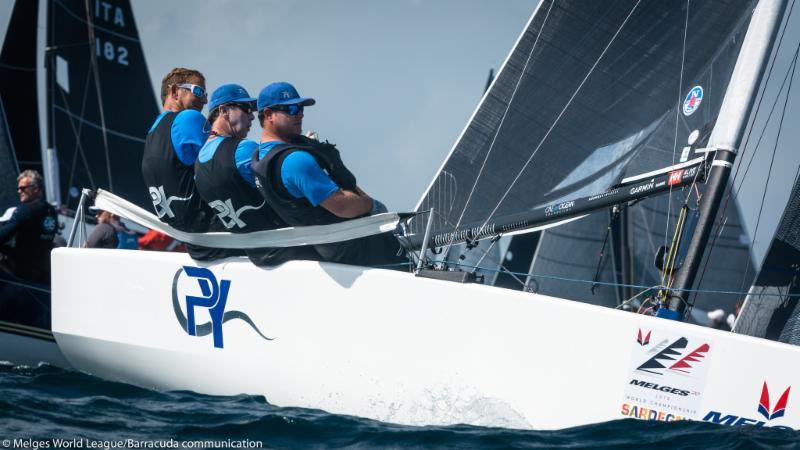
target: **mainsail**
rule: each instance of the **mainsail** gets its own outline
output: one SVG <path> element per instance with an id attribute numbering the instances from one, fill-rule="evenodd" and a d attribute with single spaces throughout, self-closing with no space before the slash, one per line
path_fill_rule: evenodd
<path id="1" fill-rule="evenodd" d="M 677 162 L 690 133 L 712 123 L 732 67 L 732 62 L 716 65 L 711 62 L 730 56 L 734 60 L 754 2 L 747 0 L 728 0 L 722 3 L 692 2 L 642 2 L 633 0 L 616 2 L 543 1 L 442 168 L 419 204 L 419 211 L 435 207 L 434 234 L 496 222 L 524 211 L 603 191 L 628 176 L 664 167 L 664 160 Z M 415 232 L 421 232 L 425 221 L 417 219 Z M 714 80 L 713 89 L 705 82 Z"/>
<path id="2" fill-rule="evenodd" d="M 158 110 L 129 0 L 106 1 L 92 0 L 81 1 L 51 0 L 48 5 L 48 50 L 46 58 L 50 68 L 49 97 L 52 144 L 58 156 L 61 197 L 65 203 L 75 208 L 81 188 L 103 188 L 143 206 L 149 202 L 139 168 L 145 135 Z"/>
<path id="3" fill-rule="evenodd" d="M 562 1 L 542 1 L 497 77 L 417 207 L 419 212 L 434 208 L 432 235 L 447 243 L 447 236 L 463 236 L 465 230 L 491 229 L 493 225 L 510 222 L 541 208 L 570 209 L 574 199 L 613 190 L 622 180 L 697 157 L 716 121 L 755 3 L 749 0 L 726 0 L 722 2 Z M 645 199 L 627 208 L 627 242 L 621 246 L 620 236 L 605 249 L 605 262 L 598 259 L 610 220 L 607 212 L 542 233 L 532 271 L 539 288 L 540 292 L 563 295 L 565 289 L 575 291 L 573 298 L 604 304 L 616 303 L 623 294 L 617 289 L 585 284 L 567 289 L 558 276 L 611 283 L 658 283 L 657 271 L 651 268 L 658 246 L 668 245 L 674 219 L 689 191 L 676 189 L 665 197 Z M 422 234 L 427 216 L 421 215 L 412 225 L 412 233 Z M 620 253 L 622 246 L 630 256 L 623 271 Z M 731 256 L 720 251 L 714 257 L 727 260 Z M 743 265 L 749 256 L 735 251 Z M 649 268 L 638 273 L 634 270 L 645 262 Z M 738 222 L 727 230 L 735 235 Z M 646 195 L 651 188 L 645 185 L 641 193 Z M 739 277 L 745 270 L 732 268 Z M 715 278 L 710 271 L 704 281 Z"/>
<path id="4" fill-rule="evenodd" d="M 0 95 L 4 108 L 12 145 L 21 170 L 32 169 L 41 170 L 41 162 L 37 90 L 36 55 L 38 11 L 38 1 L 17 1 L 14 6 L 0 57 Z"/>

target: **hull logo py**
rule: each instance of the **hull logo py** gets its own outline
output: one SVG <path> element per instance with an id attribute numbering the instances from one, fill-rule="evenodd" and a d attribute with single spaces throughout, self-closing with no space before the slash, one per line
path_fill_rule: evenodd
<path id="1" fill-rule="evenodd" d="M 176 272 L 173 279 L 172 290 L 172 297 L 173 307 L 178 323 L 190 336 L 205 336 L 213 333 L 214 348 L 223 348 L 223 324 L 229 320 L 238 319 L 242 320 L 252 327 L 257 334 L 266 340 L 273 340 L 272 338 L 266 337 L 246 314 L 240 311 L 229 311 L 225 312 L 225 308 L 231 283 L 230 280 L 222 280 L 218 282 L 216 276 L 207 268 L 184 266 Z M 199 286 L 201 295 L 184 295 L 186 315 L 183 314 L 178 293 L 178 282 L 182 274 L 195 279 Z M 195 309 L 199 308 L 208 308 L 211 322 L 198 325 L 195 318 Z"/>

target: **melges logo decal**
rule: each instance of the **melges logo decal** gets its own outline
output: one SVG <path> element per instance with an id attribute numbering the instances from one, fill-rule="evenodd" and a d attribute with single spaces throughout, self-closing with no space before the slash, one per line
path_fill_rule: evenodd
<path id="1" fill-rule="evenodd" d="M 217 280 L 216 276 L 208 268 L 184 266 L 176 272 L 173 279 L 172 290 L 172 297 L 173 307 L 178 323 L 190 336 L 205 336 L 213 333 L 213 344 L 215 348 L 223 348 L 223 324 L 234 319 L 238 319 L 247 323 L 262 338 L 266 340 L 273 340 L 264 335 L 247 315 L 240 311 L 225 311 L 226 305 L 231 284 L 231 280 Z M 181 299 L 178 293 L 180 280 L 184 274 L 188 277 L 197 281 L 201 296 L 194 291 L 183 297 L 186 314 L 181 310 Z M 195 312 L 197 308 L 207 308 L 210 318 L 210 322 L 197 325 Z"/>
<path id="2" fill-rule="evenodd" d="M 787 387 L 778 398 L 774 405 L 771 407 L 769 386 L 765 380 L 762 386 L 760 398 L 756 410 L 765 420 L 751 418 L 730 414 L 724 414 L 718 411 L 710 411 L 703 417 L 703 421 L 729 426 L 750 425 L 791 430 L 794 428 L 783 425 L 776 425 L 770 424 L 771 421 L 785 416 L 787 408 L 791 386 Z"/>
<path id="3" fill-rule="evenodd" d="M 631 338 L 632 343 L 629 375 L 626 379 L 621 411 L 623 416 L 649 420 L 673 421 L 696 416 L 701 403 L 712 346 L 710 342 L 684 335 L 653 329 L 639 327 Z"/>
<path id="4" fill-rule="evenodd" d="M 648 345 L 650 341 L 651 331 L 647 332 L 644 338 L 642 332 L 641 328 L 640 327 L 638 332 L 637 339 L 637 344 L 638 342 L 641 346 L 645 346 Z"/>

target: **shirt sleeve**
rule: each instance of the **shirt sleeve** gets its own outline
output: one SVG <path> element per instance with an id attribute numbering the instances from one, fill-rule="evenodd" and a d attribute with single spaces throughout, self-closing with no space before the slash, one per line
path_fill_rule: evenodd
<path id="1" fill-rule="evenodd" d="M 194 164 L 201 149 L 209 136 L 204 130 L 206 123 L 206 119 L 200 112 L 191 109 L 182 111 L 176 116 L 171 129 L 172 142 L 178 157 L 183 164 L 190 165 Z"/>
<path id="2" fill-rule="evenodd" d="M 258 150 L 258 145 L 256 142 L 248 140 L 242 140 L 239 144 L 235 153 L 234 157 L 237 170 L 243 179 L 254 188 L 256 187 L 254 176 L 252 170 L 252 165 L 251 165 L 253 153 Z"/>
<path id="3" fill-rule="evenodd" d="M 0 227 L 0 244 L 5 244 L 15 235 L 19 226 L 31 217 L 31 210 L 27 205 L 21 204 L 16 209 L 9 220 Z"/>
<path id="4" fill-rule="evenodd" d="M 340 189 L 322 169 L 310 153 L 302 151 L 297 151 L 292 153 L 284 159 L 281 169 L 281 178 L 284 185 L 291 195 L 297 198 L 306 198 L 312 205 L 317 206 Z"/>

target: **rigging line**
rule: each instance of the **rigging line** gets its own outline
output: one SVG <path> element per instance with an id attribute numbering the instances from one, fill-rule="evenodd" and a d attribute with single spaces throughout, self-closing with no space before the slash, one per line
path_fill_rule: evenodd
<path id="1" fill-rule="evenodd" d="M 559 281 L 576 282 L 588 284 L 596 283 L 590 280 L 579 279 L 550 275 L 543 275 L 529 274 L 518 272 L 508 272 L 511 274 L 522 276 L 529 276 L 535 278 L 551 279 Z M 747 295 L 749 292 L 737 291 L 732 291 L 708 289 L 686 289 L 685 292 L 696 293 L 714 294 L 725 295 Z M 614 287 L 626 287 L 640 289 L 649 289 L 653 286 L 610 282 L 596 282 L 597 284 Z M 501 270 L 486 267 L 482 268 L 473 266 L 468 264 L 454 263 L 454 265 L 471 268 L 475 268 L 487 271 L 502 272 Z M 761 293 L 752 295 L 765 296 L 781 296 L 800 297 L 800 294 L 778 294 Z"/>
<path id="2" fill-rule="evenodd" d="M 99 67 L 97 61 L 97 56 L 94 49 L 90 48 L 89 52 L 90 56 L 91 65 L 95 80 L 95 84 L 98 100 L 98 106 L 101 123 L 106 166 L 109 186 L 109 191 L 114 192 L 113 184 L 113 180 L 111 168 L 105 117 L 104 104 L 102 96 L 101 83 L 99 72 Z M 85 0 L 86 15 L 88 23 L 89 43 L 95 42 L 95 27 L 90 12 L 89 0 Z"/>
<path id="3" fill-rule="evenodd" d="M 800 52 L 800 43 L 799 43 L 792 60 L 788 68 L 783 81 L 774 101 L 772 107 L 759 136 L 759 137 L 755 145 L 755 149 L 759 148 L 760 145 L 763 138 L 766 133 L 767 125 L 771 119 L 787 81 L 792 70 L 793 65 L 795 64 L 798 57 L 798 53 Z M 740 182 L 733 195 L 734 199 L 738 197 L 738 194 L 742 187 L 745 179 L 755 157 L 754 152 L 750 158 L 743 174 Z M 788 86 L 791 87 L 791 81 Z"/>
<path id="4" fill-rule="evenodd" d="M 736 199 L 743 185 L 752 163 L 756 156 L 755 151 L 759 147 L 787 81 L 792 67 L 796 62 L 800 48 L 800 42 L 795 50 L 792 62 L 788 68 L 772 106 L 753 150 L 738 187 L 735 183 L 743 162 L 743 157 L 749 148 L 749 140 L 755 127 L 755 123 L 768 87 L 772 78 L 772 73 L 786 28 L 784 28 L 767 74 L 767 79 L 759 96 L 756 109 L 752 116 L 740 157 L 740 161 L 730 181 L 730 188 L 720 212 L 715 226 L 716 230 L 713 232 L 708 254 L 705 258 L 704 266 L 699 278 L 698 283 L 702 281 L 710 260 L 711 254 L 718 240 L 721 236 L 723 228 L 723 222 L 727 220 L 727 212 L 730 202 Z M 793 10 L 794 0 L 789 11 L 789 19 Z"/>
<path id="5" fill-rule="evenodd" d="M 475 178 L 475 180 L 459 217 L 453 230 L 453 234 L 456 232 L 470 203 L 472 197 L 483 172 L 486 164 L 494 148 L 494 145 L 507 116 L 514 99 L 534 53 L 536 49 L 541 35 L 546 25 L 555 0 L 553 0 L 548 8 L 547 12 L 540 28 L 533 43 L 527 59 L 521 71 L 518 79 L 499 124 L 498 125 L 489 147 L 489 149 Z M 448 243 L 447 247 L 443 253 L 448 254 L 454 239 L 454 235 Z"/>
<path id="6" fill-rule="evenodd" d="M 83 88 L 83 96 L 81 100 L 81 107 L 80 114 L 76 115 L 70 111 L 68 101 L 63 90 L 59 90 L 64 104 L 64 109 L 70 117 L 69 122 L 75 137 L 75 147 L 73 150 L 72 164 L 70 166 L 69 179 L 67 185 L 72 186 L 75 178 L 75 171 L 78 156 L 80 156 L 85 170 L 90 182 L 92 189 L 96 187 L 81 140 L 84 121 L 80 121 L 77 131 L 73 122 L 79 117 L 83 117 L 86 110 L 86 106 L 88 98 L 90 75 L 88 67 Z M 51 107 L 51 111 L 58 109 L 54 98 Z M 55 127 L 54 122 L 50 127 Z M 52 118 L 56 115 L 51 114 Z"/>
<path id="7" fill-rule="evenodd" d="M 79 154 L 84 166 L 91 185 L 94 190 L 95 186 L 94 180 L 90 169 L 89 168 L 89 164 L 80 139 L 82 131 L 82 123 L 79 124 L 77 130 L 71 115 L 68 121 L 75 137 L 75 151 L 73 151 L 73 156 L 70 171 L 70 175 L 68 184 L 72 185 L 74 180 L 75 168 Z M 58 89 L 61 95 L 65 105 L 68 107 L 67 99 L 63 89 Z M 51 108 L 55 109 L 55 101 Z M 86 94 L 87 89 L 84 89 L 84 97 Z"/>
<path id="8" fill-rule="evenodd" d="M 485 250 L 478 245 L 472 249 L 477 249 L 484 253 L 483 255 L 473 268 L 473 269 L 490 270 L 479 266 L 480 262 L 484 260 L 489 255 L 489 260 L 502 270 L 496 271 L 501 274 L 503 273 L 507 274 L 518 283 L 519 283 L 523 290 L 527 287 L 526 283 L 518 277 L 519 273 L 513 272 L 506 268 L 502 261 L 502 257 L 498 255 L 501 260 L 497 260 L 488 254 L 492 247 L 500 239 L 498 238 Z M 471 267 L 471 266 L 454 261 L 449 263 L 459 266 Z M 521 276 L 528 276 L 526 274 Z"/>
<path id="9" fill-rule="evenodd" d="M 690 0 L 686 0 L 686 12 L 684 28 L 684 33 L 682 47 L 682 56 L 679 77 L 678 95 L 677 99 L 675 125 L 674 139 L 672 157 L 672 165 L 675 165 L 675 158 L 677 147 L 677 141 L 681 109 L 681 99 L 683 91 L 683 78 L 685 67 L 686 37 L 687 38 L 690 3 Z M 669 185 L 667 217 L 666 215 L 664 238 L 664 246 L 666 247 L 668 240 L 670 224 L 672 197 L 673 186 Z"/>
<path id="10" fill-rule="evenodd" d="M 525 170 L 551 133 L 584 85 L 617 37 L 636 9 L 642 0 L 638 0 L 629 13 L 623 22 L 618 28 L 610 40 L 570 98 L 565 105 L 539 143 L 520 170 L 487 218 L 481 227 L 486 226 L 516 183 L 520 178 Z"/>
<path id="11" fill-rule="evenodd" d="M 772 79 L 772 75 L 777 59 L 779 51 L 782 47 L 783 40 L 790 21 L 796 0 L 792 0 L 787 16 L 786 22 L 780 36 L 766 76 L 766 80 L 758 97 L 758 101 L 745 137 L 741 154 L 737 156 L 740 161 L 737 165 L 731 180 L 731 187 L 735 186 L 735 181 L 741 168 L 744 156 L 749 148 L 750 139 L 766 93 Z M 719 223 L 726 212 L 734 191 L 731 190 L 726 197 L 725 203 L 721 210 Z M 785 76 L 776 98 L 776 100 L 765 123 L 764 129 L 770 118 L 785 83 L 787 77 Z M 750 159 L 743 178 L 745 178 L 755 154 Z M 716 234 L 711 245 L 716 241 Z M 762 128 L 762 137 L 764 131 Z"/>
<path id="12" fill-rule="evenodd" d="M 779 123 L 777 134 L 773 148 L 772 156 L 769 167 L 765 185 L 762 197 L 756 224 L 753 235 L 753 238 L 749 250 L 751 254 L 755 243 L 767 192 L 768 190 L 769 182 L 782 130 L 789 98 L 794 79 L 795 72 L 797 65 L 797 58 L 795 58 L 792 67 L 792 71 L 791 80 L 788 87 L 783 109 Z M 748 257 L 744 273 L 747 274 L 750 264 L 750 258 Z M 739 290 L 743 289 L 746 278 L 744 276 Z"/>
<path id="13" fill-rule="evenodd" d="M 499 240 L 499 237 L 491 239 L 491 240 L 490 246 L 484 251 L 483 250 L 483 254 L 480 259 L 476 262 L 476 266 L 480 266 L 481 262 L 488 256 L 491 250 Z M 478 247 L 479 249 L 479 245 L 478 243 Z"/>
<path id="14" fill-rule="evenodd" d="M 770 111 L 761 131 L 761 133 L 755 145 L 752 155 L 742 176 L 742 180 L 737 188 L 735 185 L 735 179 L 742 164 L 739 164 L 731 182 L 731 186 L 725 203 L 719 215 L 716 226 L 703 267 L 697 284 L 701 283 L 708 267 L 713 250 L 722 233 L 724 223 L 727 219 L 727 210 L 731 201 L 734 201 L 738 196 L 751 165 L 756 156 L 755 151 L 759 147 L 776 107 L 790 74 L 797 63 L 798 55 L 800 52 L 800 42 L 796 49 L 792 60 Z M 748 133 L 748 139 L 754 127 L 756 118 L 754 117 Z M 766 92 L 767 82 L 759 100 L 759 107 Z M 750 147 L 745 147 L 743 151 L 747 149 Z M 758 109 L 755 114 L 757 115 Z"/>

